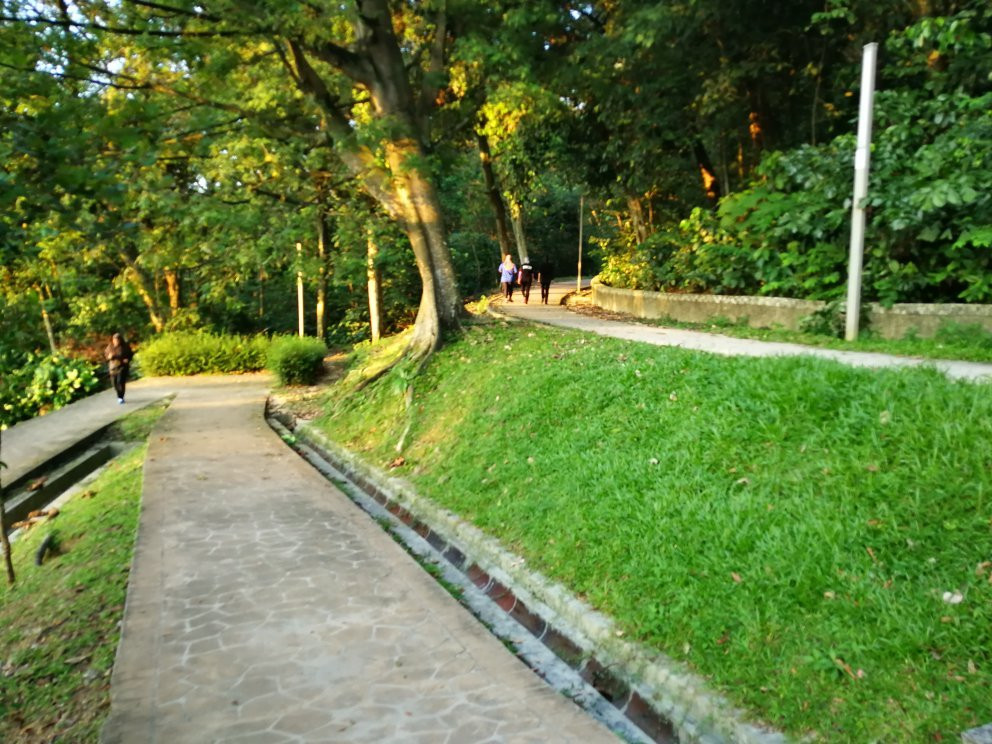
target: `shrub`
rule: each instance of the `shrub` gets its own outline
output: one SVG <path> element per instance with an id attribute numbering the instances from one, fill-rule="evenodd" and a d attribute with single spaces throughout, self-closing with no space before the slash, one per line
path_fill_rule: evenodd
<path id="1" fill-rule="evenodd" d="M 323 359 L 327 352 L 325 344 L 317 338 L 305 337 L 285 336 L 273 339 L 268 354 L 268 368 L 279 380 L 282 385 L 305 385 L 314 383 L 323 371 Z"/>
<path id="2" fill-rule="evenodd" d="M 27 354 L 19 367 L 5 369 L 0 387 L 0 426 L 5 427 L 53 409 L 57 409 L 85 396 L 98 386 L 98 380 L 93 365 L 83 360 L 60 355 L 40 354 Z"/>
<path id="3" fill-rule="evenodd" d="M 265 368 L 266 356 L 270 342 L 268 338 L 259 335 L 251 337 L 196 332 L 192 333 L 170 333 L 157 337 L 142 347 L 136 358 L 144 374 L 155 375 L 180 376 L 204 373 L 239 373 L 257 371 Z"/>

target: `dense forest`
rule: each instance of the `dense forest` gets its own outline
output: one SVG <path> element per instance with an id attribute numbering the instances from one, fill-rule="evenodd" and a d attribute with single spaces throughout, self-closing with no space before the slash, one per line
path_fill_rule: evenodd
<path id="1" fill-rule="evenodd" d="M 864 297 L 882 301 L 992 302 L 992 10 L 986 0 L 598 0 L 366 0 L 290 3 L 279 0 L 0 0 L 0 372 L 8 389 L 98 350 L 109 333 L 120 329 L 139 341 L 161 332 L 200 329 L 229 333 L 292 332 L 296 327 L 296 280 L 305 279 L 308 333 L 339 344 L 413 324 L 410 354 L 423 359 L 459 321 L 464 297 L 493 290 L 498 259 L 505 253 L 553 261 L 559 274 L 574 273 L 582 200 L 588 251 L 606 283 L 639 288 L 835 299 L 843 293 L 861 50 L 868 41 L 880 44 Z"/>

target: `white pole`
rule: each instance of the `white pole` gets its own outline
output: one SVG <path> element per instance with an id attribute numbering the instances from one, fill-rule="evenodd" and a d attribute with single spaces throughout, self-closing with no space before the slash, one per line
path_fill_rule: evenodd
<path id="1" fill-rule="evenodd" d="M 299 337 L 304 337 L 304 291 L 302 265 L 302 244 L 298 241 L 296 244 L 298 260 L 297 285 L 298 303 L 298 324 L 299 328 L 298 333 Z"/>
<path id="2" fill-rule="evenodd" d="M 578 261 L 577 292 L 581 292 L 582 259 L 583 229 L 584 194 L 580 194 L 579 228 L 578 255 Z"/>
<path id="3" fill-rule="evenodd" d="M 854 158 L 855 168 L 851 227 L 845 337 L 848 342 L 857 340 L 859 329 L 865 225 L 865 211 L 862 204 L 867 195 L 872 131 L 872 116 L 878 43 L 871 43 L 864 46 L 856 153 Z"/>

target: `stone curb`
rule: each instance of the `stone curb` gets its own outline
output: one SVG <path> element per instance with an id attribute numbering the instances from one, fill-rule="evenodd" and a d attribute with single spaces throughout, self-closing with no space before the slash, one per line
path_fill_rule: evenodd
<path id="1" fill-rule="evenodd" d="M 568 590 L 527 567 L 525 559 L 505 550 L 499 543 L 453 513 L 420 496 L 408 481 L 390 476 L 334 442 L 306 422 L 299 422 L 276 405 L 270 412 L 371 497 L 425 539 L 518 622 L 575 669 L 632 722 L 656 741 L 710 744 L 733 742 L 744 744 L 782 744 L 790 740 L 781 733 L 751 723 L 723 697 L 709 690 L 705 681 L 672 659 L 625 640 L 611 619 L 575 598 Z"/>

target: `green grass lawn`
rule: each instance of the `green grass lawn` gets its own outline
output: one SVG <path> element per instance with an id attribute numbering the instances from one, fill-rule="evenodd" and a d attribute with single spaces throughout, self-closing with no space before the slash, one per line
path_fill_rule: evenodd
<path id="1" fill-rule="evenodd" d="M 146 446 L 140 445 L 115 460 L 81 493 L 64 505 L 55 519 L 33 527 L 11 546 L 18 581 L 11 589 L 4 574 L 0 579 L 0 742 L 96 742 L 109 709 L 110 675 L 116 652 L 140 504 L 141 472 Z M 139 410 L 117 423 L 114 438 L 136 441 L 143 440 L 167 403 Z M 55 533 L 60 551 L 37 567 L 33 559 L 40 542 L 50 533 Z"/>
<path id="2" fill-rule="evenodd" d="M 961 731 L 992 720 L 992 386 L 950 382 L 932 370 L 868 371 L 810 358 L 738 359 L 645 345 L 539 326 L 474 325 L 440 352 L 416 383 L 412 407 L 404 406 L 402 373 L 349 398 L 333 391 L 322 426 L 335 438 L 382 466 L 392 460 L 403 429 L 411 423 L 402 473 L 424 494 L 464 516 L 619 622 L 628 635 L 684 661 L 753 716 L 797 735 L 815 732 L 825 741 L 955 741 Z"/>

